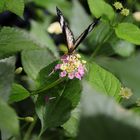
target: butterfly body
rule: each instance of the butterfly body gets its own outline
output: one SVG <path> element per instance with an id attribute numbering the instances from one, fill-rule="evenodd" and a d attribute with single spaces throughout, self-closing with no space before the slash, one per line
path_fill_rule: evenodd
<path id="1" fill-rule="evenodd" d="M 56 9 L 60 25 L 62 29 L 62 31 L 64 35 L 66 42 L 67 42 L 68 54 L 72 54 L 78 46 L 85 38 L 88 34 L 88 33 L 92 31 L 96 25 L 97 25 L 100 18 L 90 24 L 84 32 L 75 40 L 73 33 L 69 27 L 68 24 L 65 19 L 61 11 L 56 6 Z"/>

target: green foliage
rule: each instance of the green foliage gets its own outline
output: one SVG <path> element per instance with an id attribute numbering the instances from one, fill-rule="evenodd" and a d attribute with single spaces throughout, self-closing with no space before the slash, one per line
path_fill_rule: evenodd
<path id="1" fill-rule="evenodd" d="M 140 117 L 136 115 L 135 115 L 131 112 L 126 110 L 118 105 L 113 100 L 106 97 L 93 91 L 93 89 L 87 84 L 85 84 L 84 89 L 84 93 L 82 98 L 81 117 L 79 130 L 78 139 L 81 140 L 89 140 L 93 139 L 98 140 L 102 139 L 107 140 L 111 139 L 118 140 L 123 140 L 126 138 L 129 140 L 138 140 L 140 136 Z"/>
<path id="2" fill-rule="evenodd" d="M 40 6 L 47 8 L 51 13 L 56 14 L 55 10 L 56 8 L 56 6 L 63 8 L 61 9 L 67 14 L 65 15 L 70 15 L 69 11 L 67 10 L 70 9 L 71 5 L 72 4 L 67 1 L 63 0 L 58 0 L 60 1 L 56 0 L 51 1 L 49 0 L 40 0 L 42 1 L 38 0 L 33 0 L 34 2 Z"/>
<path id="3" fill-rule="evenodd" d="M 27 33 L 19 29 L 16 29 L 8 27 L 3 27 L 0 31 L 0 58 L 10 56 L 8 55 L 12 55 L 23 50 L 29 50 L 33 49 L 38 48 L 38 45 L 32 41 Z"/>
<path id="4" fill-rule="evenodd" d="M 135 46 L 133 44 L 126 41 L 124 41 L 120 40 L 122 41 L 118 41 L 116 42 L 118 43 L 114 44 L 113 48 L 114 46 L 114 51 L 118 54 L 124 57 L 126 57 L 131 56 L 132 52 L 133 54 L 135 50 Z"/>
<path id="5" fill-rule="evenodd" d="M 77 37 L 83 32 L 83 30 L 87 28 L 88 24 L 90 24 L 92 21 L 89 17 L 86 12 L 82 7 L 78 1 L 73 1 L 73 5 L 71 15 L 70 22 L 71 28 L 76 38 Z M 79 19 L 82 19 L 81 23 L 79 25 Z"/>
<path id="6" fill-rule="evenodd" d="M 0 127 L 3 131 L 7 131 L 6 132 L 14 135 L 18 135 L 19 133 L 19 125 L 17 116 L 14 110 L 9 106 L 8 106 L 6 102 L 4 102 L 0 97 Z"/>
<path id="7" fill-rule="evenodd" d="M 112 20 L 114 17 L 114 12 L 112 7 L 103 0 L 88 0 L 89 7 L 92 14 L 97 18 L 102 17 L 100 16 L 105 16 L 109 19 Z"/>
<path id="8" fill-rule="evenodd" d="M 58 73 L 53 71 L 55 66 L 58 62 L 59 61 L 54 61 L 54 62 L 43 68 L 39 73 L 36 80 L 38 89 L 36 92 L 39 93 L 43 92 L 53 87 L 62 81 L 63 81 L 62 78 L 59 78 L 59 74 Z"/>
<path id="9" fill-rule="evenodd" d="M 9 101 L 10 103 L 15 102 L 17 102 L 25 99 L 30 96 L 30 93 L 22 86 L 18 84 L 13 84 L 12 87 L 11 96 L 10 94 Z"/>
<path id="10" fill-rule="evenodd" d="M 47 65 L 49 65 L 55 58 L 52 53 L 51 51 L 50 51 L 46 48 L 47 49 L 43 48 L 45 49 L 31 50 L 26 51 L 28 50 L 26 50 L 22 52 L 22 61 L 23 67 L 25 71 L 31 78 L 35 80 L 36 79 L 39 72 L 39 71 Z"/>
<path id="11" fill-rule="evenodd" d="M 15 58 L 13 57 L 9 57 L 11 58 L 8 58 L 0 60 L 0 96 L 3 100 L 8 101 L 11 88 L 12 84 L 12 83 L 14 80 L 14 74 L 15 62 Z"/>
<path id="12" fill-rule="evenodd" d="M 47 33 L 47 29 L 50 21 L 51 20 L 47 18 L 47 20 L 43 23 L 45 24 L 38 23 L 34 21 L 31 22 L 32 28 L 30 32 L 31 36 L 35 39 L 34 40 L 38 41 L 36 42 L 42 46 L 40 47 L 47 48 L 52 51 L 52 53 L 56 56 L 58 56 L 58 53 L 57 53 L 55 45 L 53 41 Z"/>
<path id="13" fill-rule="evenodd" d="M 113 97 L 117 100 L 121 99 L 120 98 L 119 94 L 121 86 L 121 83 L 119 81 L 114 75 L 107 71 L 102 68 L 96 64 L 94 63 L 90 63 L 88 68 L 88 72 L 86 78 L 86 79 L 90 84 L 92 86 L 99 91 L 105 94 Z"/>
<path id="14" fill-rule="evenodd" d="M 120 23 L 115 29 L 116 35 L 120 38 L 128 41 L 135 44 L 140 45 L 140 30 L 136 25 L 129 23 Z"/>
<path id="15" fill-rule="evenodd" d="M 2 0 L 0 3 L 0 13 L 4 11 L 8 10 L 16 14 L 21 17 L 23 16 L 24 8 L 24 0 L 17 0 L 19 1 L 15 0 Z"/>
<path id="16" fill-rule="evenodd" d="M 80 98 L 81 88 L 80 81 L 76 80 L 70 80 L 68 81 L 66 83 L 66 81 L 52 89 L 48 90 L 44 95 L 40 95 L 37 99 L 36 106 L 36 110 L 39 117 L 41 121 L 42 126 L 41 133 L 43 133 L 47 128 L 54 127 L 61 125 L 69 119 L 70 115 L 70 111 L 75 108 L 78 103 Z"/>
<path id="17" fill-rule="evenodd" d="M 77 135 L 79 122 L 80 114 L 80 106 L 76 107 L 71 113 L 71 115 L 68 121 L 61 126 L 64 128 L 66 136 L 71 137 L 76 137 Z"/>
<path id="18" fill-rule="evenodd" d="M 139 2 L 135 3 L 131 0 L 123 2 L 123 7 L 117 10 L 112 2 L 108 0 L 69 1 L 63 0 L 0 0 L 0 139 L 12 139 L 31 140 L 38 139 L 43 140 L 47 138 L 49 140 L 73 140 L 77 139 L 82 140 L 108 140 L 113 139 L 118 140 L 136 140 L 140 139 L 140 118 L 139 114 L 140 89 L 139 85 L 140 81 L 139 63 L 140 55 L 139 51 L 140 39 L 140 32 L 139 27 L 140 25 L 135 16 L 133 17 L 131 11 L 138 11 L 139 7 Z M 94 18 L 100 18 L 99 23 L 89 35 L 75 51 L 79 51 L 81 56 L 87 60 L 87 63 L 82 60 L 82 64 L 86 63 L 85 76 L 80 80 L 76 78 L 72 79 L 62 76 L 59 69 L 57 71 L 55 66 L 60 63 L 61 56 L 67 52 L 64 35 L 58 34 L 59 26 L 53 27 L 54 33 L 49 32 L 50 27 L 58 20 L 56 10 L 56 6 L 60 8 L 69 26 L 73 32 L 76 39 L 92 22 Z M 121 87 L 125 87 L 134 93 L 130 99 L 123 99 L 120 93 Z M 79 66 L 79 62 L 76 58 L 71 63 Z M 122 10 L 127 10 L 124 15 Z M 26 8 L 24 9 L 24 3 L 26 3 Z M 129 13 L 129 16 L 125 16 Z M 22 29 L 16 27 L 22 27 Z M 61 71 L 63 66 L 61 65 Z M 31 119 L 30 123 L 28 119 Z M 78 71 L 83 71 L 78 69 Z"/>
<path id="19" fill-rule="evenodd" d="M 139 70 L 140 66 L 139 64 L 140 54 L 136 54 L 138 55 L 135 55 L 125 60 L 119 60 L 111 58 L 98 58 L 96 61 L 96 62 L 104 67 L 113 73 L 118 76 L 118 77 L 121 81 L 123 85 L 131 88 L 134 94 L 132 99 L 128 100 L 130 101 L 126 103 L 128 104 L 132 104 L 135 103 L 136 99 L 140 98 L 140 94 L 139 96 L 140 91 L 139 87 L 140 77 Z"/>

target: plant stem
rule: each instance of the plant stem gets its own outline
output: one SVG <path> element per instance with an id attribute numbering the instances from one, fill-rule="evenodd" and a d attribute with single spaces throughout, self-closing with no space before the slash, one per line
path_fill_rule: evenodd
<path id="1" fill-rule="evenodd" d="M 27 130 L 23 139 L 24 140 L 30 140 L 30 136 L 33 129 L 37 121 L 37 116 L 35 114 L 34 118 L 34 122 L 32 123 L 31 124 Z"/>
<path id="2" fill-rule="evenodd" d="M 106 36 L 102 39 L 102 43 L 99 43 L 96 48 L 94 52 L 92 53 L 90 58 L 95 57 L 101 48 L 103 43 L 110 39 L 110 38 L 114 32 L 115 31 L 110 31 L 109 29 L 109 32 L 107 36 Z M 112 28 L 111 27 L 111 29 L 112 29 Z"/>
<path id="3" fill-rule="evenodd" d="M 50 85 L 43 88 L 39 90 L 35 91 L 34 90 L 31 94 L 31 96 L 36 95 L 49 89 L 55 86 L 63 81 L 62 77 L 61 79 L 60 77 L 59 79 L 52 83 Z"/>
<path id="4" fill-rule="evenodd" d="M 98 45 L 93 53 L 92 53 L 90 58 L 95 57 L 100 49 L 102 45 L 100 44 L 102 43 L 98 44 Z"/>

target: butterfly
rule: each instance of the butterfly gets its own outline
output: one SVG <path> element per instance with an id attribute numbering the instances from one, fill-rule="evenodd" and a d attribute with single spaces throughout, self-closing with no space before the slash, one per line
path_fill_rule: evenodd
<path id="1" fill-rule="evenodd" d="M 69 27 L 68 24 L 65 19 L 61 11 L 57 6 L 56 9 L 56 10 L 60 25 L 62 29 L 62 33 L 63 33 L 67 43 L 68 54 L 72 54 L 81 42 L 85 39 L 89 32 L 91 32 L 99 22 L 100 18 L 97 19 L 88 26 L 86 30 L 85 28 L 85 31 L 75 40 L 73 33 Z"/>

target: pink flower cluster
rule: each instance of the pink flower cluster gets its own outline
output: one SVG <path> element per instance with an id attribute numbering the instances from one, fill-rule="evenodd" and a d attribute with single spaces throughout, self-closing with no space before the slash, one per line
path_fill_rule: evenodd
<path id="1" fill-rule="evenodd" d="M 61 61 L 62 63 L 56 65 L 55 67 L 55 71 L 58 70 L 60 71 L 60 77 L 64 77 L 68 76 L 69 80 L 70 79 L 78 78 L 80 81 L 83 76 L 84 76 L 85 72 L 85 65 L 86 61 L 84 60 L 79 59 L 82 57 L 78 54 L 74 54 L 68 55 L 69 54 L 65 55 L 64 54 L 61 58 Z"/>

